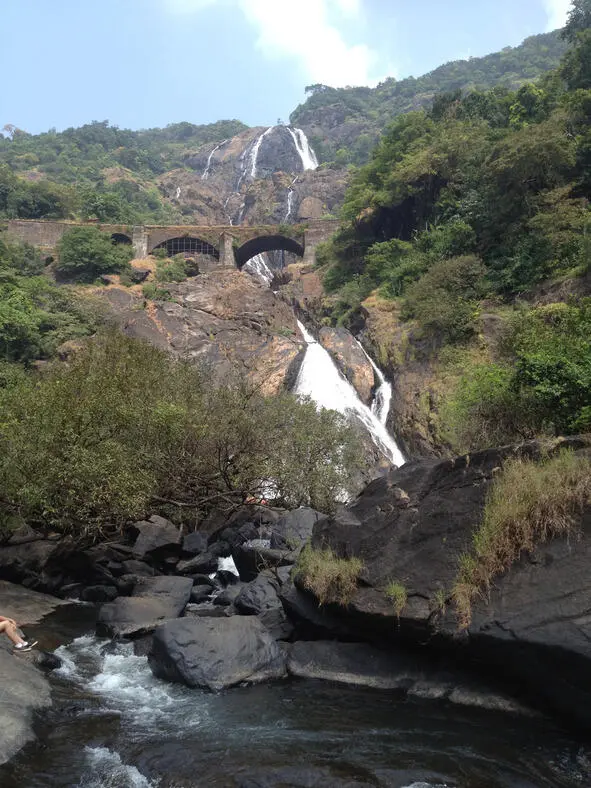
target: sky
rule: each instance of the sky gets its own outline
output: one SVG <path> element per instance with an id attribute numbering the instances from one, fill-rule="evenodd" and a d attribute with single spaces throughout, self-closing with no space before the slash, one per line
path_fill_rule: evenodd
<path id="1" fill-rule="evenodd" d="M 93 120 L 106 120 L 125 129 L 160 127 L 183 120 L 199 124 L 235 117 L 252 126 L 266 126 L 284 120 L 305 99 L 305 85 L 321 83 L 337 87 L 348 85 L 375 85 L 386 77 L 419 76 L 448 61 L 481 56 L 521 42 L 525 37 L 564 26 L 571 0 L 0 0 L 0 72 L 3 76 L 0 94 L 0 127 L 10 123 L 31 133 L 82 125 Z"/>

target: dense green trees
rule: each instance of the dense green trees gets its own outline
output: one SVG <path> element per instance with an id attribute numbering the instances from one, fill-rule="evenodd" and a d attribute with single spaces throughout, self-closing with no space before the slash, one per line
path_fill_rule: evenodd
<path id="1" fill-rule="evenodd" d="M 76 226 L 64 233 L 57 247 L 58 259 L 54 266 L 54 270 L 60 278 L 73 281 L 92 282 L 102 274 L 113 273 L 120 273 L 126 270 L 133 255 L 131 247 L 123 244 L 114 244 L 109 236 L 92 226 Z"/>
<path id="2" fill-rule="evenodd" d="M 287 506 L 309 504 L 327 512 L 359 466 L 359 448 L 346 421 L 334 412 L 318 412 L 312 402 L 299 403 L 291 394 L 266 399 L 243 381 L 215 386 L 210 373 L 176 360 L 149 345 L 114 332 L 96 337 L 66 365 L 59 364 L 38 379 L 26 376 L 0 391 L 0 486 L 0 523 L 6 523 L 17 513 L 33 525 L 94 538 L 122 527 L 127 521 L 157 510 L 197 526 L 211 510 L 230 511 L 252 495 L 270 497 Z"/>
<path id="3" fill-rule="evenodd" d="M 292 113 L 290 119 L 293 124 L 316 129 L 312 142 L 321 162 L 332 161 L 343 164 L 363 164 L 368 161 L 372 145 L 395 117 L 421 107 L 428 107 L 436 97 L 435 113 L 441 112 L 454 95 L 468 90 L 475 98 L 464 108 L 464 112 L 474 112 L 478 103 L 484 101 L 482 91 L 495 86 L 500 95 L 507 94 L 556 67 L 566 47 L 558 31 L 526 39 L 521 46 L 514 48 L 508 47 L 499 52 L 484 57 L 448 63 L 419 78 L 412 77 L 398 81 L 390 77 L 375 88 L 359 87 L 333 88 L 318 84 L 307 87 L 308 99 Z M 339 119 L 338 136 L 333 130 L 335 117 Z M 509 114 L 507 106 L 500 114 Z"/>
<path id="4" fill-rule="evenodd" d="M 100 307 L 89 297 L 85 297 L 66 287 L 57 287 L 43 272 L 44 266 L 37 251 L 29 246 L 7 244 L 0 240 L 0 361 L 25 363 L 51 357 L 58 346 L 66 340 L 84 336 L 94 331 L 102 319 Z"/>
<path id="5" fill-rule="evenodd" d="M 518 299 L 531 296 L 539 284 L 585 276 L 591 269 L 591 128 L 591 29 L 580 29 L 591 6 L 583 1 L 573 8 L 569 37 L 573 42 L 557 71 L 514 92 L 498 89 L 463 96 L 458 92 L 439 97 L 430 112 L 416 112 L 397 118 L 385 133 L 367 165 L 359 169 L 345 198 L 340 233 L 319 254 L 326 288 L 333 293 L 333 320 L 351 321 L 363 299 L 376 287 L 383 298 L 397 300 L 418 354 L 437 354 L 447 345 L 472 346 L 477 357 L 480 304 L 486 296 L 486 311 L 502 312 L 504 322 L 513 307 L 519 317 L 510 320 L 493 365 L 473 363 L 469 352 L 464 353 L 464 372 L 443 406 L 440 424 L 454 449 L 468 449 L 547 432 L 558 433 L 590 428 L 591 358 L 589 304 L 580 299 L 534 309 L 519 306 Z"/>

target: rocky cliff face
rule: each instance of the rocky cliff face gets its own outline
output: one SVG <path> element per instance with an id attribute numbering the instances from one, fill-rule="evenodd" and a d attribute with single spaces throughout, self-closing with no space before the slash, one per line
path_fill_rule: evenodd
<path id="1" fill-rule="evenodd" d="M 248 274 L 235 270 L 198 275 L 178 284 L 166 284 L 170 301 L 146 301 L 138 288 L 124 288 L 116 285 L 101 289 L 100 295 L 107 299 L 126 333 L 141 338 L 177 356 L 210 365 L 214 374 L 220 377 L 239 370 L 261 385 L 263 393 L 271 395 L 294 384 L 306 345 L 299 339 L 296 319 L 292 309 L 272 292 Z"/>
<path id="2" fill-rule="evenodd" d="M 349 637 L 359 637 L 379 643 L 403 643 L 421 651 L 433 650 L 452 655 L 455 662 L 506 680 L 512 690 L 566 718 L 570 723 L 591 730 L 591 660 L 589 564 L 591 553 L 591 508 L 586 509 L 571 536 L 547 541 L 523 556 L 506 574 L 496 577 L 488 597 L 483 596 L 474 607 L 470 628 L 460 631 L 450 592 L 458 571 L 458 558 L 471 542 L 473 531 L 479 525 L 486 496 L 493 478 L 508 457 L 539 458 L 544 450 L 554 453 L 567 447 L 582 457 L 591 457 L 590 437 L 566 439 L 549 448 L 535 443 L 489 450 L 452 460 L 425 460 L 406 465 L 371 483 L 357 500 L 334 517 L 315 524 L 312 543 L 317 547 L 329 545 L 338 556 L 360 557 L 363 566 L 356 593 L 347 609 L 332 607 L 334 627 L 345 626 Z M 392 582 L 404 587 L 406 596 L 398 610 L 387 589 Z"/>
<path id="3" fill-rule="evenodd" d="M 232 138 L 217 144 L 210 143 L 195 151 L 187 151 L 184 158 L 184 168 L 171 171 L 157 179 L 160 190 L 187 218 L 187 223 L 218 224 L 235 224 L 290 223 L 334 213 L 342 203 L 347 182 L 347 172 L 327 168 L 317 169 L 315 156 L 301 132 L 286 126 L 276 126 L 269 129 L 259 127 L 248 130 Z"/>

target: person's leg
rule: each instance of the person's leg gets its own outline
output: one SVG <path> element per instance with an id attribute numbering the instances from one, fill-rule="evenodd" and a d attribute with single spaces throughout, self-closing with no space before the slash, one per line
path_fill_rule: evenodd
<path id="1" fill-rule="evenodd" d="M 16 629 L 12 624 L 6 621 L 2 621 L 0 624 L 0 633 L 4 633 L 11 640 L 14 645 L 20 645 L 26 642 L 21 638 Z"/>

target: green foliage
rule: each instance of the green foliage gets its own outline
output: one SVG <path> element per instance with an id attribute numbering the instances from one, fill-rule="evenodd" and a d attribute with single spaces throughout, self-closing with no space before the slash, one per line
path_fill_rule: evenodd
<path id="1" fill-rule="evenodd" d="M 464 339 L 474 332 L 479 302 L 485 292 L 484 274 L 486 269 L 478 258 L 470 256 L 444 260 L 432 266 L 422 278 L 408 288 L 403 309 L 404 316 L 416 319 L 426 335 L 440 341 L 454 342 Z"/>
<path id="2" fill-rule="evenodd" d="M 57 247 L 58 259 L 54 267 L 57 275 L 64 279 L 83 282 L 92 282 L 102 274 L 111 273 L 118 273 L 128 269 L 133 253 L 130 247 L 126 245 L 115 245 L 107 234 L 92 226 L 77 226 L 64 233 Z"/>
<path id="3" fill-rule="evenodd" d="M 357 589 L 357 580 L 363 568 L 363 562 L 357 557 L 346 558 L 338 557 L 330 548 L 318 549 L 307 545 L 300 554 L 294 570 L 294 579 L 305 589 L 311 592 L 317 598 L 319 605 L 330 604 L 335 604 L 345 607 L 350 603 Z"/>
<path id="4" fill-rule="evenodd" d="M 374 142 L 393 119 L 420 107 L 428 107 L 436 97 L 446 93 L 449 98 L 436 111 L 437 117 L 443 117 L 456 100 L 458 92 L 469 91 L 479 93 L 496 86 L 500 92 L 518 89 L 523 83 L 530 82 L 557 66 L 566 46 L 557 32 L 527 38 L 519 47 L 508 47 L 497 53 L 481 58 L 450 62 L 419 78 L 412 77 L 398 81 L 390 77 L 373 89 L 365 87 L 332 88 L 324 85 L 311 86 L 307 100 L 292 113 L 290 120 L 293 125 L 322 127 L 323 118 L 341 117 L 338 137 L 327 124 L 324 135 L 318 135 L 321 145 L 314 138 L 312 142 L 321 162 L 337 160 L 341 163 L 365 164 Z M 468 110 L 475 113 L 490 112 L 489 117 L 500 117 L 492 105 L 485 109 L 484 102 L 473 101 Z M 501 114 L 508 123 L 508 108 L 502 110 Z"/>
<path id="5" fill-rule="evenodd" d="M 146 282 L 142 288 L 142 292 L 145 299 L 157 301 L 171 300 L 170 291 L 164 288 L 160 288 L 155 282 Z"/>
<path id="6" fill-rule="evenodd" d="M 243 381 L 214 386 L 211 372 L 180 362 L 147 344 L 114 332 L 96 337 L 66 365 L 54 365 L 39 379 L 25 376 L 0 391 L 0 482 L 3 491 L 0 512 L 2 519 L 17 513 L 35 526 L 92 538 L 121 529 L 127 521 L 158 511 L 196 525 L 213 509 L 230 512 L 250 496 L 272 498 L 280 505 L 295 507 L 303 504 L 333 510 L 337 493 L 348 487 L 360 453 L 351 429 L 337 413 L 322 411 L 287 394 L 265 399 Z"/>
<path id="7" fill-rule="evenodd" d="M 90 298 L 82 296 L 71 289 L 57 286 L 43 274 L 43 264 L 39 255 L 33 248 L 27 245 L 10 244 L 0 241 L 0 360 L 24 363 L 51 357 L 59 345 L 68 339 L 84 336 L 92 332 L 102 320 L 101 310 Z"/>
<path id="8" fill-rule="evenodd" d="M 384 593 L 392 603 L 397 617 L 398 618 L 406 605 L 408 598 L 408 593 L 406 588 L 403 584 L 393 580 L 386 587 Z"/>
<path id="9" fill-rule="evenodd" d="M 474 534 L 471 552 L 461 555 L 453 593 L 460 625 L 463 629 L 470 625 L 472 605 L 477 596 L 487 596 L 494 578 L 506 572 L 523 552 L 531 552 L 540 544 L 550 539 L 571 533 L 577 527 L 577 519 L 591 502 L 591 461 L 570 451 L 563 451 L 556 455 L 537 462 L 514 459 L 506 461 L 500 474 L 495 480 L 487 499 L 481 524 Z"/>
<path id="10" fill-rule="evenodd" d="M 156 265 L 156 270 L 155 277 L 158 282 L 179 282 L 183 281 L 187 278 L 189 270 L 187 263 L 183 255 L 180 254 L 171 259 L 158 259 Z"/>
<path id="11" fill-rule="evenodd" d="M 562 37 L 574 44 L 577 39 L 578 34 L 591 27 L 591 4 L 590 0 L 572 0 L 572 5 L 567 24 L 562 32 Z"/>

